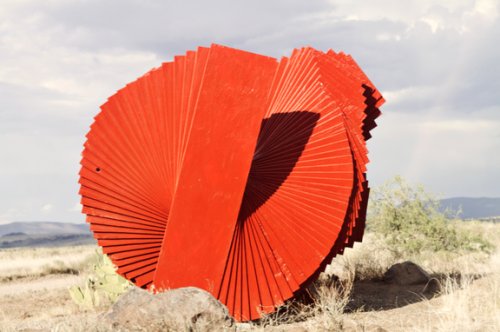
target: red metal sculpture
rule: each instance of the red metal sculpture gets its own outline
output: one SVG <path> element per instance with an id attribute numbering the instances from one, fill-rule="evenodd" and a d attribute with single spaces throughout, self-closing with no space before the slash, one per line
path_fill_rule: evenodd
<path id="1" fill-rule="evenodd" d="M 117 272 L 140 287 L 157 290 L 193 286 L 207 290 L 227 306 L 234 317 L 241 321 L 259 318 L 302 291 L 316 279 L 333 257 L 362 239 L 368 195 L 366 176 L 367 151 L 364 144 L 380 113 L 378 107 L 385 101 L 350 56 L 330 51 L 323 53 L 309 47 L 294 51 L 290 58 L 275 59 L 217 45 L 200 48 L 152 70 L 116 93 L 102 106 L 87 136 L 80 174 L 83 211 L 98 243 L 118 268 Z"/>

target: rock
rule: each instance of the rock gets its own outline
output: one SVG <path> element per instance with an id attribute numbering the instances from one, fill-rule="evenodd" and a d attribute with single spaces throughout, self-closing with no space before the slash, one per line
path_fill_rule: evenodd
<path id="1" fill-rule="evenodd" d="M 428 273 L 420 267 L 412 262 L 407 261 L 405 262 L 396 264 L 390 267 L 384 276 L 384 281 L 389 284 L 406 285 L 413 285 L 426 283 L 431 279 Z"/>
<path id="2" fill-rule="evenodd" d="M 424 294 L 435 294 L 440 292 L 441 290 L 441 286 L 438 280 L 434 278 L 433 278 L 429 280 L 425 287 L 423 291 Z"/>
<path id="3" fill-rule="evenodd" d="M 158 294 L 153 294 L 137 287 L 133 287 L 122 295 L 117 300 L 102 317 L 104 321 L 115 329 L 121 328 L 144 327 L 155 326 L 159 328 L 166 326 L 181 329 L 191 326 L 197 325 L 198 329 L 203 324 L 203 330 L 210 331 L 219 331 L 223 327 L 230 327 L 235 323 L 228 310 L 224 305 L 207 292 L 198 288 L 190 287 L 171 290 Z"/>

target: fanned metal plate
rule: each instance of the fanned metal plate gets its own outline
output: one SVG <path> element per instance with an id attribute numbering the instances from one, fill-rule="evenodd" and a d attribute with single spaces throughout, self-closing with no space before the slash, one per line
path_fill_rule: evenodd
<path id="1" fill-rule="evenodd" d="M 275 59 L 218 45 L 174 57 L 174 61 L 152 70 L 116 93 L 102 106 L 87 136 L 81 164 L 80 179 L 83 210 L 99 244 L 118 268 L 117 272 L 140 287 L 156 291 L 192 286 L 207 290 L 227 306 L 233 317 L 240 321 L 259 318 L 300 293 L 322 272 L 333 257 L 362 239 L 369 191 L 366 175 L 367 153 L 366 145 L 384 99 L 350 56 L 329 50 L 326 54 L 308 47 L 293 51 L 290 58 Z"/>

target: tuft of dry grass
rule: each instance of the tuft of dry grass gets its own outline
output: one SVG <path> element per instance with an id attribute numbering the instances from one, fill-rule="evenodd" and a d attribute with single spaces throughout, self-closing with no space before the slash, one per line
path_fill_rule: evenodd
<path id="1" fill-rule="evenodd" d="M 21 278 L 32 277 L 38 277 L 51 274 L 77 274 L 83 271 L 90 271 L 95 263 L 95 249 L 98 248 L 94 245 L 89 245 L 85 246 L 64 247 L 46 248 L 20 248 L 0 249 L 0 281 L 9 281 Z"/>
<path id="2" fill-rule="evenodd" d="M 308 331 L 313 332 L 342 331 L 345 325 L 345 310 L 350 300 L 350 295 L 353 288 L 353 274 L 351 277 L 346 279 L 342 279 L 334 283 L 321 284 L 316 289 L 315 303 L 312 309 L 311 317 L 306 325 Z"/>
<path id="3" fill-rule="evenodd" d="M 301 327 L 311 332 L 343 331 L 344 320 L 346 307 L 349 302 L 349 297 L 353 288 L 353 282 L 352 273 L 350 278 L 344 279 L 340 279 L 334 276 L 324 274 L 307 289 L 313 303 L 309 304 L 305 304 L 297 300 L 289 301 L 284 305 L 276 309 L 276 312 L 265 316 L 259 320 L 246 323 L 246 327 L 245 331 L 260 331 L 273 332 L 293 330 L 293 328 Z"/>
<path id="4" fill-rule="evenodd" d="M 500 252 L 491 257 L 489 264 L 483 266 L 481 271 L 474 269 L 467 269 L 454 276 L 448 276 L 441 281 L 441 290 L 440 297 L 435 300 L 423 300 L 423 310 L 418 314 L 425 317 L 418 319 L 413 319 L 414 325 L 404 330 L 409 331 L 465 332 L 470 331 L 500 331 Z"/>

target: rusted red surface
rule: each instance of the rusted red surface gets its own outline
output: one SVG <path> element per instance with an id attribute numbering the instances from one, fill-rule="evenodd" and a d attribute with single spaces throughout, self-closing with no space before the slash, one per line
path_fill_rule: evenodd
<path id="1" fill-rule="evenodd" d="M 275 59 L 217 45 L 180 55 L 143 76 L 111 96 L 103 106 L 88 134 L 81 164 L 80 179 L 83 210 L 99 244 L 118 268 L 119 273 L 141 287 L 156 290 L 192 286 L 207 290 L 225 304 L 236 319 L 243 321 L 259 318 L 263 312 L 272 312 L 285 301 L 301 293 L 324 269 L 333 257 L 362 239 L 369 190 L 366 178 L 367 151 L 365 141 L 369 138 L 384 99 L 350 56 L 330 51 L 324 53 L 308 47 L 293 52 L 290 58 Z"/>

